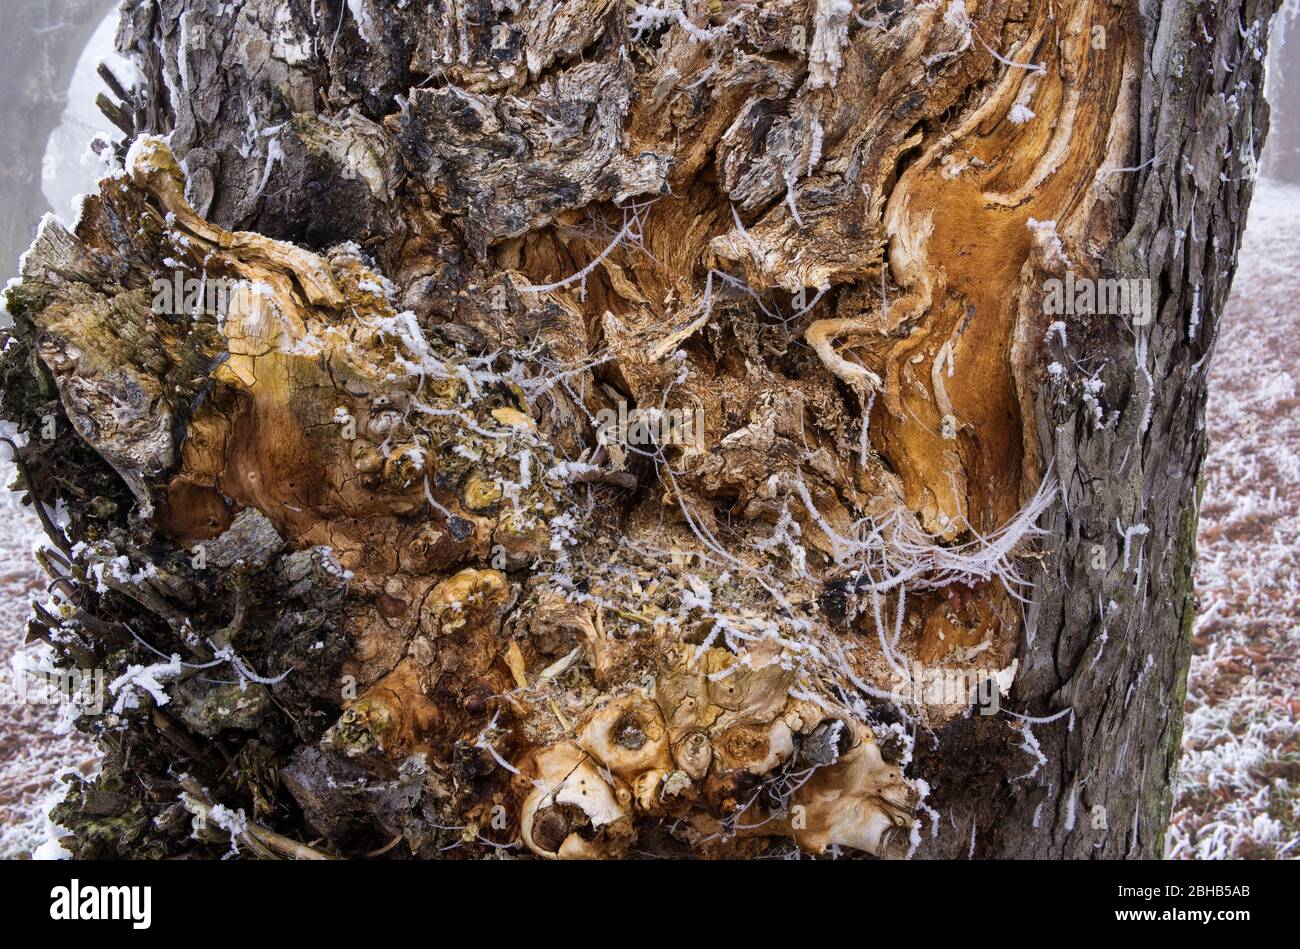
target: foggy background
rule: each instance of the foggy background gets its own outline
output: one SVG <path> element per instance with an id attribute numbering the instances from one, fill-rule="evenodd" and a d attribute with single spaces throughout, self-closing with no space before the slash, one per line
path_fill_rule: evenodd
<path id="1" fill-rule="evenodd" d="M 107 134 L 112 127 L 94 105 L 95 95 L 105 87 L 94 71 L 98 61 L 106 58 L 125 82 L 133 72 L 113 51 L 117 3 L 113 0 L 0 0 L 0 130 L 0 285 L 17 274 L 19 256 L 29 246 L 43 213 L 50 212 L 71 224 L 73 198 L 91 189 L 104 168 L 87 148 L 96 133 Z M 7 312 L 0 319 L 8 324 Z"/>

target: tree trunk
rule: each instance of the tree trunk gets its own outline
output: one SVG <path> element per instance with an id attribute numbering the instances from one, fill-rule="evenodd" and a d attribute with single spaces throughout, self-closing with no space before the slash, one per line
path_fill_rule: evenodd
<path id="1" fill-rule="evenodd" d="M 163 0 L 126 9 L 118 46 L 137 54 L 149 83 L 123 173 L 105 180 L 74 233 L 45 226 L 7 300 L 17 322 L 1 368 L 4 413 L 31 437 L 21 452 L 27 489 L 64 516 L 44 557 L 63 581 L 32 623 L 69 665 L 107 670 L 106 708 L 78 720 L 106 749 L 104 771 L 55 810 L 76 854 L 485 856 L 504 852 L 557 856 L 822 854 L 1147 857 L 1159 854 L 1177 760 L 1187 664 L 1207 360 L 1230 282 L 1268 112 L 1260 90 L 1271 0 L 1203 4 L 1080 0 L 685 2 L 272 3 Z"/>

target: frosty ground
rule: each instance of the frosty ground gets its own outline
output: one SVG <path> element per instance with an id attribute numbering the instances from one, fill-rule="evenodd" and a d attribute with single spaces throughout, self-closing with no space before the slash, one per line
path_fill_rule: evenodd
<path id="1" fill-rule="evenodd" d="M 1300 418 L 1296 376 L 1300 344 L 1300 187 L 1261 182 L 1253 203 L 1233 291 L 1211 366 L 1208 421 L 1212 442 L 1206 463 L 1197 588 L 1201 603 L 1187 695 L 1183 758 L 1166 854 L 1178 858 L 1300 858 L 1300 729 L 1297 725 L 1300 633 Z M 0 685 L 0 858 L 26 857 L 45 837 L 44 810 L 60 787 L 56 774 L 69 768 L 90 771 L 94 750 L 78 736 L 60 733 L 57 708 L 17 702 L 7 685 Z M 45 597 L 44 582 L 29 552 L 40 531 L 35 515 L 13 495 L 0 490 L 0 669 L 7 673 L 15 656 L 36 657 L 38 647 L 22 644 L 29 596 Z M 7 484 L 12 472 L 6 463 L 0 473 Z"/>
<path id="2" fill-rule="evenodd" d="M 1300 730 L 1297 726 L 1300 629 L 1300 418 L 1297 385 L 1300 338 L 1300 188 L 1262 182 L 1251 206 L 1239 267 L 1211 365 L 1207 423 L 1211 436 L 1200 521 L 1197 590 L 1200 601 L 1187 699 L 1182 762 L 1166 853 L 1179 858 L 1300 858 Z"/>

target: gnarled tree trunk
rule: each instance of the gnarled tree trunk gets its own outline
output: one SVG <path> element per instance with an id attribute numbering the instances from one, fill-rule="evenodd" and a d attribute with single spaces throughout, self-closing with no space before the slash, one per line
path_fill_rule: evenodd
<path id="1" fill-rule="evenodd" d="M 123 172 L 104 181 L 74 232 L 44 226 L 8 299 L 18 322 L 2 363 L 4 412 L 31 436 L 21 452 L 27 489 L 66 514 L 46 558 L 63 580 L 32 626 L 71 664 L 108 669 L 106 708 L 79 720 L 106 748 L 105 770 L 55 811 L 78 855 L 245 851 L 258 855 L 759 855 L 786 851 L 934 856 L 1149 856 L 1159 853 L 1178 751 L 1189 634 L 1205 370 L 1229 284 L 1268 112 L 1259 90 L 1271 0 L 1024 0 L 695 2 L 243 3 L 167 0 L 126 6 L 118 45 L 137 54 L 148 80 Z"/>

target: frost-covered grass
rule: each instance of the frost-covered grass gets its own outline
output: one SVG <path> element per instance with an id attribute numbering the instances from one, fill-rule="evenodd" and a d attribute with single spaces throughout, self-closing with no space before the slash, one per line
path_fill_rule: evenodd
<path id="1" fill-rule="evenodd" d="M 52 796 L 62 790 L 54 775 L 68 766 L 88 769 L 96 756 L 92 746 L 78 735 L 59 734 L 60 710 L 54 706 L 19 702 L 11 685 L 11 666 L 16 656 L 25 656 L 34 666 L 41 646 L 23 644 L 30 593 L 43 597 L 43 576 L 32 555 L 32 543 L 42 535 L 35 512 L 19 503 L 18 496 L 2 489 L 12 481 L 12 464 L 0 460 L 0 860 L 25 857 L 45 840 L 44 811 Z M 8 457 L 8 447 L 0 447 L 0 455 Z"/>
<path id="2" fill-rule="evenodd" d="M 1297 365 L 1300 347 L 1300 187 L 1261 182 L 1254 198 L 1233 291 L 1211 366 L 1207 421 L 1212 441 L 1205 467 L 1205 492 L 1201 513 L 1197 590 L 1202 608 L 1194 630 L 1194 652 L 1188 686 L 1183 755 L 1166 854 L 1180 858 L 1300 858 L 1300 729 L 1297 725 L 1300 633 L 1300 401 L 1297 397 Z"/>

